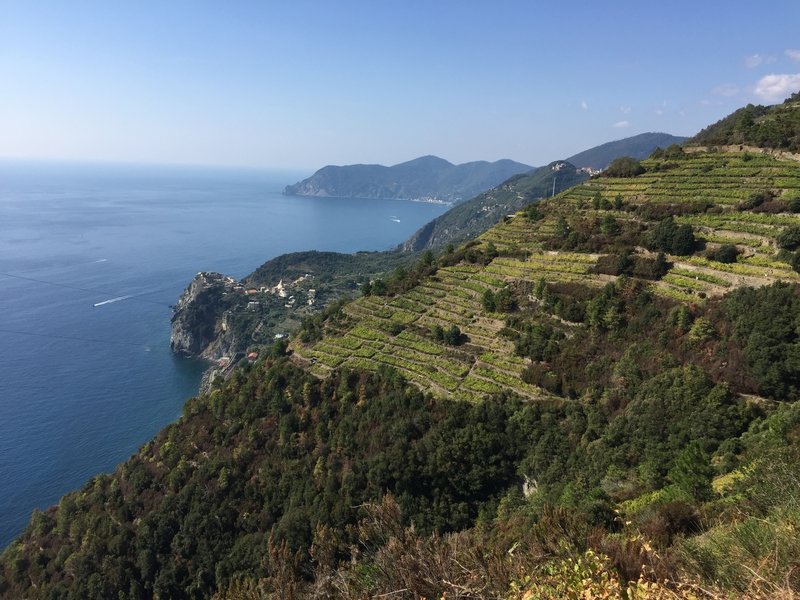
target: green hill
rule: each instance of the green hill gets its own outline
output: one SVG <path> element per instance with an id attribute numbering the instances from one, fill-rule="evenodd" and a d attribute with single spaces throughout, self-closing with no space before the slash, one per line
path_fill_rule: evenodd
<path id="1" fill-rule="evenodd" d="M 745 145 L 800 153 L 800 114 L 797 109 L 800 104 L 800 93 L 796 93 L 780 104 L 772 106 L 749 105 L 736 111 L 718 122 L 704 129 L 689 141 L 693 144 L 719 146 Z"/>
<path id="2" fill-rule="evenodd" d="M 541 385 L 543 376 L 532 374 L 530 361 L 514 353 L 516 334 L 508 329 L 508 318 L 520 319 L 519 312 L 492 311 L 485 308 L 484 297 L 510 290 L 515 305 L 534 311 L 540 300 L 528 298 L 535 288 L 538 294 L 564 294 L 560 286 L 588 286 L 590 292 L 617 282 L 620 276 L 637 284 L 652 302 L 687 303 L 699 308 L 740 286 L 759 286 L 779 281 L 799 282 L 800 276 L 792 267 L 793 254 L 780 248 L 780 235 L 800 225 L 800 219 L 789 210 L 789 202 L 800 197 L 800 163 L 736 153 L 674 152 L 671 157 L 644 161 L 645 174 L 629 178 L 599 177 L 537 204 L 530 214 L 520 213 L 486 232 L 466 249 L 439 259 L 444 263 L 429 280 L 401 295 L 365 297 L 344 307 L 347 318 L 336 322 L 324 339 L 314 346 L 296 346 L 297 355 L 316 360 L 312 368 L 320 374 L 337 367 L 377 368 L 389 364 L 425 389 L 464 399 L 478 399 L 482 393 L 508 391 L 532 398 L 547 396 L 546 386 L 528 385 L 525 378 Z M 648 243 L 666 217 L 675 229 L 688 225 L 694 240 L 685 256 L 673 254 L 673 248 Z M 585 327 L 587 305 L 575 310 L 582 319 L 564 325 L 565 314 L 552 314 L 536 326 L 555 329 L 561 337 Z M 432 337 L 432 327 L 459 327 L 469 342 L 456 348 Z M 721 246 L 735 246 L 734 262 L 721 262 L 713 258 Z M 658 250 L 664 253 L 659 273 L 655 270 Z M 602 347 L 610 362 L 616 352 Z"/>
<path id="3" fill-rule="evenodd" d="M 346 197 L 357 198 L 384 198 L 422 200 L 445 202 L 456 202 L 469 198 L 497 185 L 514 175 L 530 171 L 533 167 L 505 159 L 493 162 L 477 161 L 456 165 L 435 156 L 425 156 L 389 167 L 377 165 L 326 166 L 301 182 L 287 186 L 284 191 L 285 195 Z"/>
<path id="4" fill-rule="evenodd" d="M 103 474 L 33 518 L 27 529 L 0 557 L 0 595 L 4 598 L 205 598 L 230 599 L 319 597 L 536 598 L 791 598 L 800 593 L 798 573 L 800 504 L 800 160 L 696 145 L 657 151 L 650 160 L 613 162 L 604 174 L 520 210 L 457 249 L 427 254 L 361 286 L 363 297 L 305 321 L 297 336 L 185 404 L 183 416 L 109 476 Z"/>

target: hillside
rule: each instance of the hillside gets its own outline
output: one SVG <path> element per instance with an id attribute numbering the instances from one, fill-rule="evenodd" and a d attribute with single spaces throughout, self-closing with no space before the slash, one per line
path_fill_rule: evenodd
<path id="1" fill-rule="evenodd" d="M 410 251 L 443 248 L 448 244 L 457 244 L 473 238 L 497 223 L 505 216 L 519 210 L 529 202 L 550 196 L 588 179 L 590 171 L 604 169 L 615 159 L 622 156 L 628 156 L 638 159 L 646 158 L 657 148 L 665 148 L 686 139 L 661 133 L 647 133 L 607 143 L 584 151 L 566 160 L 556 161 L 522 176 L 514 177 L 493 189 L 451 209 L 446 213 L 423 226 L 401 245 L 401 250 Z"/>
<path id="2" fill-rule="evenodd" d="M 302 196 L 405 199 L 453 203 L 469 198 L 497 185 L 514 175 L 530 171 L 532 167 L 506 159 L 493 162 L 477 161 L 456 165 L 435 156 L 425 156 L 389 167 L 378 165 L 325 166 L 308 178 L 285 188 L 284 194 Z"/>
<path id="3" fill-rule="evenodd" d="M 218 273 L 199 272 L 178 300 L 172 315 L 170 342 L 172 351 L 179 355 L 199 357 L 214 363 L 206 372 L 200 387 L 205 390 L 217 375 L 228 375 L 237 362 L 246 360 L 247 355 L 262 354 L 278 339 L 282 339 L 300 326 L 304 319 L 320 319 L 319 314 L 341 302 L 359 295 L 360 285 L 372 278 L 382 276 L 414 261 L 417 255 L 394 252 L 361 252 L 353 254 L 313 251 L 283 254 L 266 262 L 241 281 Z"/>
<path id="4" fill-rule="evenodd" d="M 628 156 L 640 160 L 649 157 L 656 148 L 666 148 L 673 145 L 682 143 L 688 138 L 662 133 L 655 133 L 650 132 L 606 143 L 584 151 L 567 158 L 566 161 L 571 163 L 578 167 L 588 167 L 598 171 L 605 168 L 615 159 L 622 156 Z"/>
<path id="5" fill-rule="evenodd" d="M 547 166 L 536 169 L 530 174 L 517 176 L 490 190 L 464 203 L 457 206 L 423 226 L 399 247 L 404 251 L 418 251 L 428 249 L 442 248 L 448 244 L 457 244 L 474 237 L 500 221 L 503 217 L 517 211 L 530 202 L 552 195 L 553 191 L 559 192 L 587 179 L 589 175 L 576 169 L 574 165 L 563 161 L 556 161 Z"/>
<path id="6" fill-rule="evenodd" d="M 749 105 L 738 110 L 714 124 L 704 129 L 690 140 L 692 144 L 716 146 L 727 146 L 744 145 L 800 153 L 800 92 L 797 92 L 780 104 L 771 106 Z"/>
<path id="7" fill-rule="evenodd" d="M 375 598 L 793 598 L 800 592 L 798 527 L 800 504 L 800 161 L 744 151 L 687 146 L 664 149 L 645 161 L 615 160 L 605 173 L 517 211 L 461 247 L 425 253 L 387 275 L 360 282 L 362 297 L 304 321 L 299 334 L 187 403 L 181 417 L 112 474 L 100 475 L 47 511 L 35 512 L 27 529 L 0 557 L 0 596 L 11 598 Z M 295 257 L 272 267 L 304 270 L 307 257 Z"/>
<path id="8" fill-rule="evenodd" d="M 508 318 L 517 318 L 518 311 L 487 311 L 485 298 L 509 292 L 509 305 L 535 312 L 543 297 L 575 294 L 574 285 L 589 286 L 587 294 L 623 279 L 655 303 L 687 303 L 699 314 L 718 297 L 741 286 L 759 286 L 779 281 L 800 282 L 800 276 L 791 266 L 794 254 L 780 247 L 781 235 L 800 224 L 788 207 L 800 192 L 800 163 L 744 154 L 673 151 L 671 157 L 644 161 L 645 174 L 629 178 L 599 177 L 545 201 L 487 231 L 474 243 L 449 257 L 431 278 L 407 292 L 393 297 L 370 295 L 344 307 L 344 318 L 330 327 L 331 334 L 315 345 L 295 347 L 298 356 L 314 359 L 313 370 L 321 374 L 334 367 L 376 368 L 382 364 L 391 365 L 423 388 L 464 399 L 474 399 L 487 392 L 511 391 L 532 398 L 547 396 L 544 383 L 551 372 L 536 373 L 524 356 L 513 356 L 521 323 L 509 329 Z M 558 338 L 571 337 L 586 323 L 588 307 L 582 303 L 572 318 L 557 311 L 539 324 Z M 678 255 L 650 240 L 661 227 L 678 228 L 691 227 L 691 241 Z M 431 328 L 459 327 L 468 343 L 454 347 L 432 338 Z M 734 247 L 732 262 L 714 260 L 715 253 L 722 246 Z M 595 348 L 610 358 L 616 354 L 608 348 Z"/>

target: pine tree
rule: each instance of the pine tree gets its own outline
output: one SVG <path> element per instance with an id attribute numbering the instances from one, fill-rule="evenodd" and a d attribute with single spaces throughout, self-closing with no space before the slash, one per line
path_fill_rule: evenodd
<path id="1" fill-rule="evenodd" d="M 669 476 L 673 484 L 686 495 L 699 502 L 710 500 L 715 496 L 711 483 L 715 471 L 711 465 L 709 456 L 704 452 L 698 443 L 693 441 L 688 444 L 676 458 L 673 467 L 669 472 Z"/>

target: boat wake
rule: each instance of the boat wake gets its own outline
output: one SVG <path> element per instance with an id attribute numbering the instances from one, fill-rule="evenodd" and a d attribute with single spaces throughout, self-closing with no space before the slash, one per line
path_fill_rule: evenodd
<path id="1" fill-rule="evenodd" d="M 127 296 L 122 296 L 106 300 L 93 304 L 94 307 L 97 307 L 117 302 L 128 299 L 132 297 L 131 295 L 125 295 Z"/>

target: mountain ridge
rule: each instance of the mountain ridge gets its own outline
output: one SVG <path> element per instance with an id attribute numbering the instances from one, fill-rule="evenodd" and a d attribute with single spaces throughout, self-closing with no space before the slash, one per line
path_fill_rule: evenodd
<path id="1" fill-rule="evenodd" d="M 372 164 L 361 164 L 341 166 L 329 165 L 318 170 L 310 177 L 300 182 L 285 187 L 284 194 L 302 196 L 396 199 L 435 201 L 443 203 L 453 203 L 472 196 L 498 184 L 513 175 L 531 170 L 533 167 L 507 159 L 495 161 L 474 161 L 456 165 L 444 159 L 431 155 L 427 155 L 391 166 Z"/>
<path id="2" fill-rule="evenodd" d="M 638 135 L 611 141 L 580 152 L 564 160 L 580 167 L 588 167 L 598 170 L 605 169 L 616 157 L 627 156 L 638 159 L 647 158 L 657 147 L 664 148 L 685 142 L 688 138 L 684 136 L 675 136 L 670 134 L 658 132 L 646 132 Z"/>

